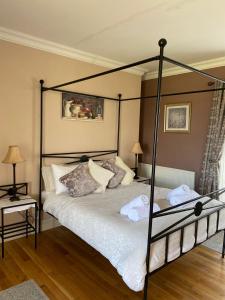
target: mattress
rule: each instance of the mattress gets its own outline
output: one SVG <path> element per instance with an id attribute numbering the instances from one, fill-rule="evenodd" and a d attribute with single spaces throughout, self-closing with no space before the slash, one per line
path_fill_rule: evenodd
<path id="1" fill-rule="evenodd" d="M 62 225 L 68 228 L 107 258 L 117 270 L 129 288 L 135 291 L 141 291 L 144 286 L 144 281 L 146 273 L 146 258 L 148 223 L 147 219 L 137 222 L 130 221 L 127 217 L 120 215 L 120 208 L 126 203 L 135 197 L 141 194 L 150 195 L 150 186 L 140 183 L 135 182 L 128 186 L 120 186 L 115 189 L 108 189 L 104 194 L 91 194 L 87 196 L 78 198 L 73 198 L 65 193 L 58 195 L 52 192 L 44 194 L 44 203 L 43 207 L 44 211 L 54 215 Z M 162 266 L 165 261 L 165 248 L 166 242 L 164 237 L 151 245 L 150 267 L 149 270 L 151 272 Z M 152 234 L 154 235 L 158 233 L 191 212 L 187 211 L 157 218 L 153 220 Z M 181 230 L 169 235 L 168 261 L 171 261 L 180 256 L 180 238 Z M 183 252 L 186 252 L 193 248 L 195 241 L 194 235 L 195 231 L 194 223 L 185 227 L 184 233 Z M 169 189 L 156 187 L 155 190 L 155 201 L 160 205 L 161 209 L 167 207 L 168 203 L 165 199 Z M 207 239 L 207 218 L 205 217 L 199 221 L 197 236 L 197 242 L 200 243 Z M 213 213 L 209 219 L 209 235 L 216 233 L 217 214 Z M 219 229 L 225 229 L 225 209 L 221 209 L 219 216 Z M 221 204 L 221 201 L 213 200 L 205 206 L 212 207 Z M 212 208 L 202 212 L 202 216 L 212 210 Z M 196 218 L 194 216 L 185 221 L 187 223 Z M 186 207 L 193 207 L 193 203 L 185 206 Z M 202 203 L 208 199 L 203 198 Z"/>

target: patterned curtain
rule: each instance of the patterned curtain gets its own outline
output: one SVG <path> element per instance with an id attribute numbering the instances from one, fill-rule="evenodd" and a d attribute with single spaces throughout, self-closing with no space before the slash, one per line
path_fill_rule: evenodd
<path id="1" fill-rule="evenodd" d="M 214 191 L 218 189 L 219 173 L 219 164 L 222 153 L 223 146 L 225 139 L 225 94 L 223 89 L 219 91 L 215 91 L 212 102 L 209 129 L 207 137 L 206 148 L 203 161 L 201 173 L 199 190 L 201 194 L 206 194 L 210 192 Z M 216 82 L 216 88 L 224 88 L 225 85 L 219 82 Z"/>

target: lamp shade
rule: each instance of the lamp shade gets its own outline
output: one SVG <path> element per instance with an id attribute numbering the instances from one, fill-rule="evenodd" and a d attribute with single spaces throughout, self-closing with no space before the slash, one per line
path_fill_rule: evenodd
<path id="1" fill-rule="evenodd" d="M 13 164 L 20 163 L 18 162 L 23 162 L 24 160 L 23 156 L 21 155 L 19 146 L 17 145 L 11 145 L 11 147 L 10 145 L 7 153 L 6 156 L 2 162 L 4 163 Z"/>
<path id="2" fill-rule="evenodd" d="M 139 154 L 143 154 L 143 151 L 142 150 L 139 142 L 136 142 L 133 146 L 132 150 L 131 151 L 132 153 Z"/>

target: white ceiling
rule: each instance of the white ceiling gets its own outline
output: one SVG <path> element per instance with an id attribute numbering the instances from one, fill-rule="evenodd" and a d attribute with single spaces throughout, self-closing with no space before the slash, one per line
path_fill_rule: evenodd
<path id="1" fill-rule="evenodd" d="M 157 44 L 158 40 L 162 37 L 166 37 L 168 44 L 165 51 L 165 55 L 188 64 L 225 56 L 225 0 L 104 0 L 4 0 L 0 0 L 0 26 L 77 49 L 120 62 L 127 63 L 157 55 L 159 50 Z M 155 64 L 142 66 L 147 70 L 155 70 Z"/>

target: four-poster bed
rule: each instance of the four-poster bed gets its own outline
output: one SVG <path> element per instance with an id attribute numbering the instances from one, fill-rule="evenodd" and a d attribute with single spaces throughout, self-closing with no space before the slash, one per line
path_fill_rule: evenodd
<path id="1" fill-rule="evenodd" d="M 159 40 L 160 54 L 156 56 L 117 68 L 50 87 L 45 87 L 43 79 L 40 82 L 41 102 L 40 107 L 40 156 L 39 191 L 39 207 L 42 208 L 42 167 L 44 158 L 58 158 L 69 159 L 69 163 L 83 162 L 91 158 L 98 158 L 113 154 L 119 154 L 120 138 L 120 130 L 121 106 L 124 101 L 156 99 L 154 127 L 154 134 L 152 146 L 152 167 L 150 193 L 150 208 L 148 221 L 146 224 L 147 228 L 146 247 L 146 272 L 144 286 L 144 299 L 147 300 L 148 290 L 148 282 L 149 276 L 168 264 L 175 259 L 182 256 L 191 249 L 184 250 L 187 245 L 185 241 L 188 229 L 193 228 L 193 233 L 194 241 L 191 248 L 192 249 L 203 242 L 200 238 L 200 232 L 202 229 L 202 223 L 205 222 L 206 237 L 204 241 L 210 237 L 223 230 L 225 226 L 222 221 L 222 216 L 225 211 L 225 204 L 212 198 L 219 199 L 219 195 L 225 192 L 225 188 L 213 192 L 182 203 L 174 206 L 165 208 L 157 212 L 153 212 L 153 207 L 155 195 L 155 176 L 157 152 L 157 144 L 160 114 L 160 105 L 161 97 L 206 92 L 212 91 L 217 89 L 212 89 L 196 91 L 189 91 L 170 94 L 162 94 L 161 89 L 163 69 L 163 62 L 165 61 L 189 70 L 214 80 L 218 80 L 225 83 L 225 81 L 164 56 L 164 48 L 167 43 L 165 39 Z M 71 92 L 61 88 L 69 85 L 99 77 L 147 63 L 154 61 L 159 61 L 158 72 L 158 77 L 157 92 L 156 96 L 128 98 L 123 99 L 120 93 L 117 98 L 86 94 L 82 94 L 94 97 L 100 97 L 110 101 L 114 101 L 118 103 L 118 113 L 117 144 L 116 149 L 88 151 L 84 152 L 52 153 L 44 153 L 43 148 L 43 131 L 44 127 L 43 110 L 44 93 L 49 91 L 62 92 Z M 156 243 L 161 241 L 165 241 L 164 256 L 164 260 L 160 267 L 151 272 L 150 269 L 150 264 L 152 248 Z M 179 238 L 179 252 L 174 259 L 170 259 L 170 241 L 174 234 Z M 159 219 L 163 220 L 172 216 L 173 221 L 164 228 L 160 229 L 153 235 L 153 224 L 157 223 Z M 39 231 L 41 231 L 41 208 L 39 211 Z M 222 249 L 222 257 L 224 257 L 225 249 L 225 237 Z M 212 219 L 214 220 L 214 226 L 212 230 Z M 176 217 L 180 214 L 180 218 Z"/>

